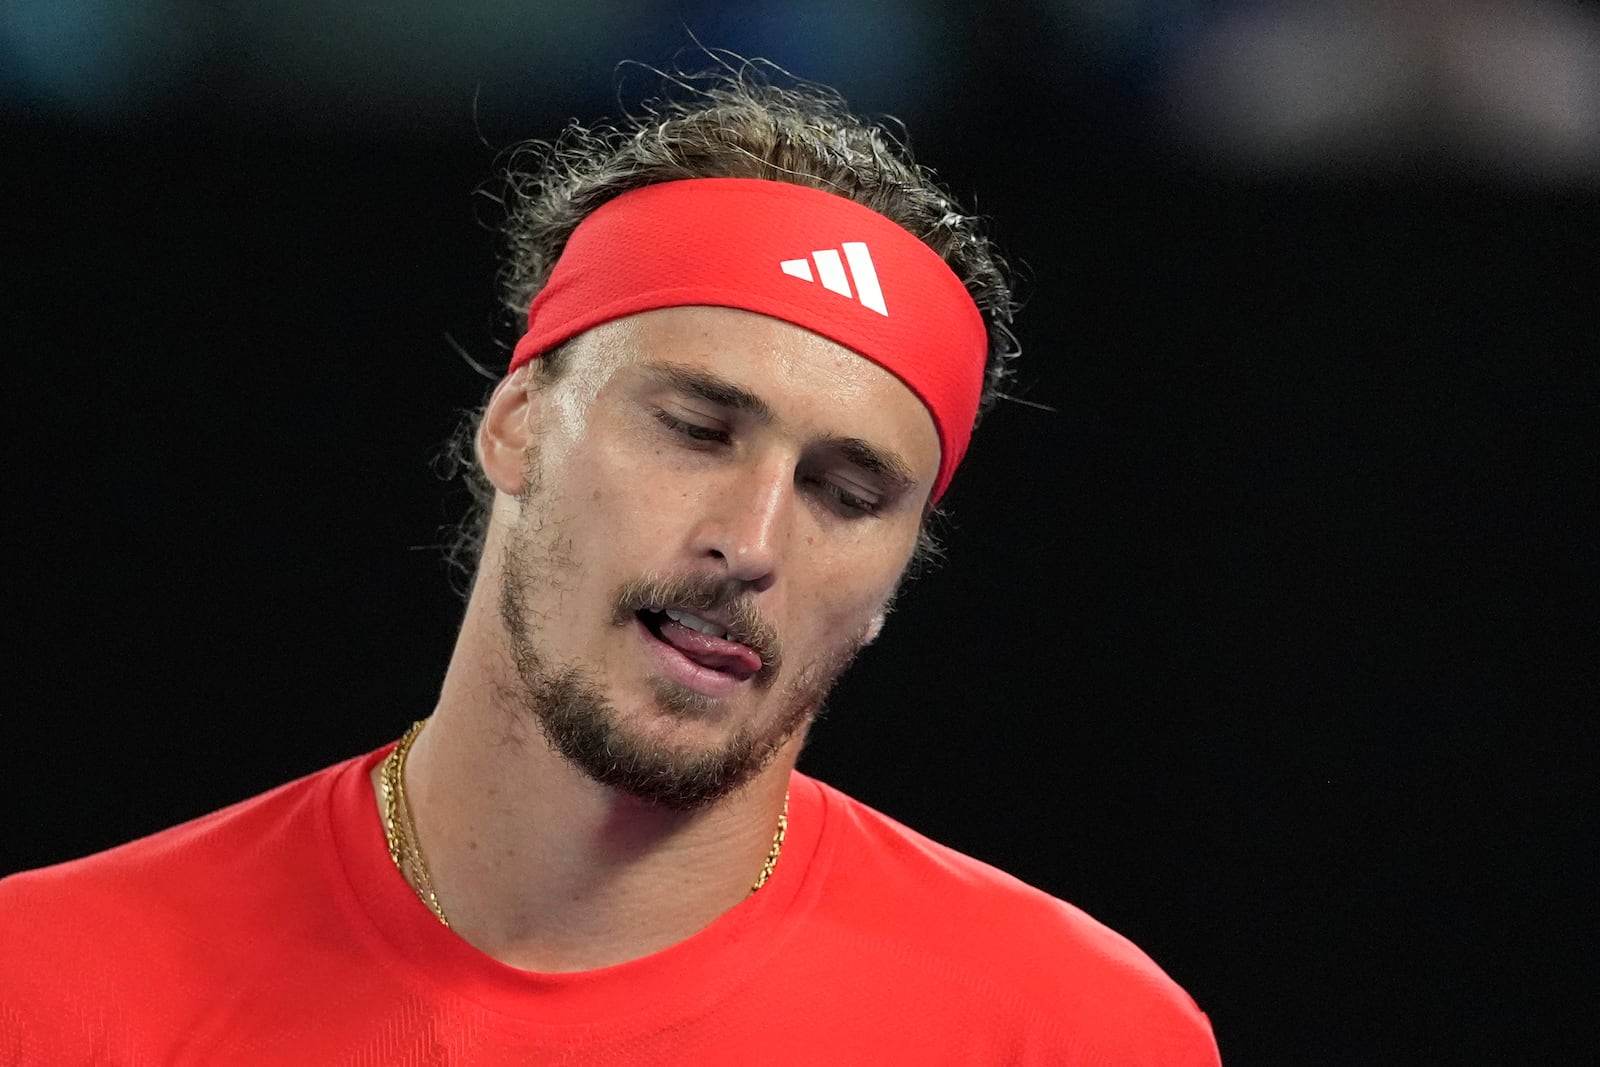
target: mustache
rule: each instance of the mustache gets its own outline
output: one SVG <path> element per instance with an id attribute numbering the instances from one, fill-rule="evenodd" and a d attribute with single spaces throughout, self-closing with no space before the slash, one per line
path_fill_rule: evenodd
<path id="1" fill-rule="evenodd" d="M 725 620 L 729 639 L 751 648 L 762 660 L 761 674 L 769 677 L 777 673 L 782 661 L 781 643 L 775 627 L 760 614 L 753 597 L 743 582 L 706 576 L 647 575 L 625 584 L 616 594 L 613 621 L 614 625 L 626 625 L 639 611 L 651 608 L 662 610 L 669 608 L 694 614 L 715 613 Z"/>

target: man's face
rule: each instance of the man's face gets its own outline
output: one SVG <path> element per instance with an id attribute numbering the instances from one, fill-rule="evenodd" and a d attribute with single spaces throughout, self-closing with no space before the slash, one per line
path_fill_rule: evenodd
<path id="1" fill-rule="evenodd" d="M 536 717 L 555 746 L 597 780 L 672 808 L 694 808 L 722 796 L 760 769 L 814 716 L 831 684 L 878 627 L 912 551 L 939 458 L 938 440 L 927 409 L 897 378 L 864 358 L 791 324 L 743 311 L 695 306 L 648 312 L 595 328 L 572 343 L 563 371 L 552 383 L 533 374 L 502 389 L 490 406 L 484 432 L 521 425 L 525 434 L 518 506 L 503 539 L 499 609 L 518 680 L 516 702 Z"/>

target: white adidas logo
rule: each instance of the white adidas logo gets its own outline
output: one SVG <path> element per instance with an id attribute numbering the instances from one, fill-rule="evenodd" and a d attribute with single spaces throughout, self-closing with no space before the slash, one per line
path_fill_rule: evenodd
<path id="1" fill-rule="evenodd" d="M 810 257 L 780 261 L 783 273 L 810 282 L 819 280 L 824 288 L 850 299 L 858 299 L 862 305 L 884 316 L 888 314 L 876 271 L 866 244 L 862 242 L 843 242 L 839 249 L 825 249 L 813 251 Z M 812 271 L 812 261 L 816 265 L 816 277 Z M 855 284 L 854 293 L 851 286 L 852 277 Z"/>

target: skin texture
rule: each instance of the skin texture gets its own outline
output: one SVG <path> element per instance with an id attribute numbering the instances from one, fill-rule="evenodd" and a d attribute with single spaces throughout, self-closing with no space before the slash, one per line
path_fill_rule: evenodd
<path id="1" fill-rule="evenodd" d="M 483 469 L 498 491 L 482 564 L 435 714 L 414 747 L 406 775 L 419 839 L 453 928 L 475 946 L 515 966 L 539 970 L 585 969 L 636 958 L 687 937 L 743 898 L 765 854 L 805 729 L 838 673 L 877 633 L 914 546 L 940 453 L 931 417 L 899 379 L 846 349 L 779 320 L 732 309 L 693 307 L 648 312 L 597 327 L 576 340 L 560 376 L 526 368 L 502 382 L 489 403 L 478 442 Z M 731 679 L 687 670 L 634 612 L 666 601 L 709 615 L 759 655 L 760 670 Z"/>
<path id="2" fill-rule="evenodd" d="M 595 777 L 658 803 L 689 809 L 716 799 L 760 769 L 817 710 L 826 691 L 875 628 L 906 551 L 895 520 L 920 513 L 920 497 L 857 464 L 840 447 L 791 436 L 798 397 L 841 398 L 874 413 L 878 394 L 905 388 L 859 358 L 789 326 L 744 313 L 717 309 L 679 309 L 597 328 L 567 376 L 546 391 L 537 444 L 526 453 L 518 509 L 503 558 L 500 609 L 518 671 L 516 701 L 541 723 L 550 741 Z M 762 655 L 763 669 L 729 694 L 677 680 L 639 647 L 656 645 L 634 614 L 646 605 L 688 607 L 733 626 Z M 865 442 L 894 466 L 909 468 L 900 443 Z M 904 413 L 909 432 L 927 417 L 918 403 Z M 789 399 L 790 417 L 782 420 L 767 395 Z M 752 361 L 767 372 L 750 381 Z M 797 653 L 784 666 L 784 646 Z"/>

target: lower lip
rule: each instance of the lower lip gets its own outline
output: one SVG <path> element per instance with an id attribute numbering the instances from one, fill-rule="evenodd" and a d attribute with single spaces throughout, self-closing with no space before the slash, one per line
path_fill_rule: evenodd
<path id="1" fill-rule="evenodd" d="M 659 674 L 671 681 L 706 697 L 719 698 L 731 696 L 745 683 L 731 674 L 701 665 L 688 658 L 675 648 L 658 638 L 644 625 L 643 621 L 635 618 L 635 628 L 644 645 L 647 656 L 651 659 Z"/>

